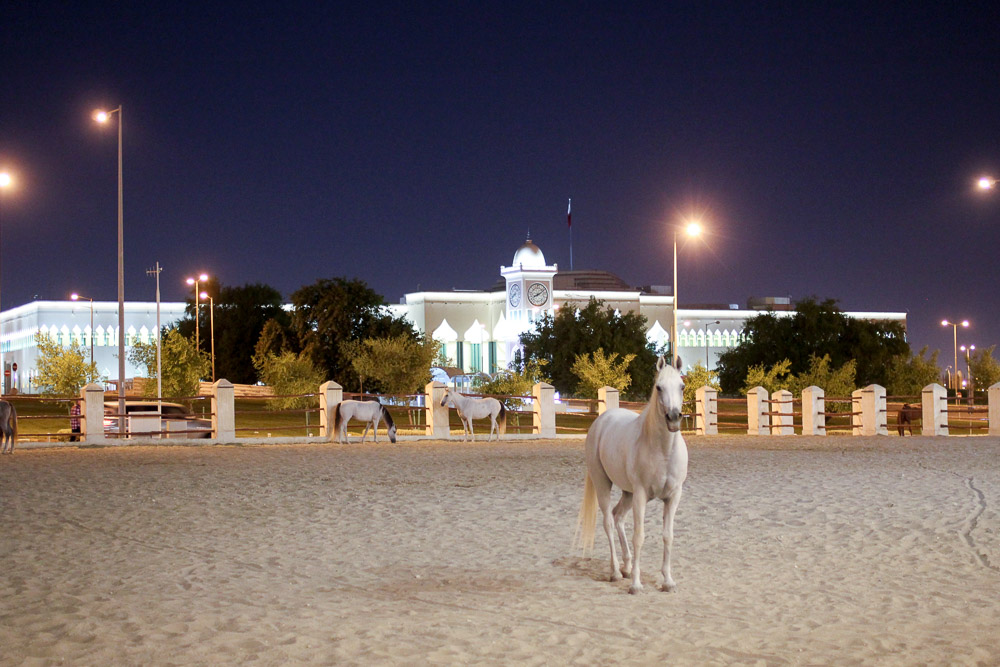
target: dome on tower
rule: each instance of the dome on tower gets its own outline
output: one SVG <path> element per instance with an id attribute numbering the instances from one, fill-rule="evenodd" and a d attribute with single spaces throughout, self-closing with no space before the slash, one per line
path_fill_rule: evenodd
<path id="1" fill-rule="evenodd" d="M 535 268 L 545 268 L 546 264 L 544 256 L 540 248 L 536 245 L 528 238 L 525 242 L 515 253 L 513 258 L 512 267 Z"/>

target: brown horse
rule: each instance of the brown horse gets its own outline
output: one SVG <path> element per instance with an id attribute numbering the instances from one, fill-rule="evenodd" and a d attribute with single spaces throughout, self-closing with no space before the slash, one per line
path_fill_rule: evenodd
<path id="1" fill-rule="evenodd" d="M 17 441 L 17 414 L 14 405 L 4 400 L 0 400 L 0 453 L 5 454 L 12 454 Z"/>
<path id="2" fill-rule="evenodd" d="M 897 413 L 897 421 L 898 433 L 901 437 L 905 435 L 904 429 L 909 429 L 910 435 L 913 435 L 912 430 L 912 421 L 921 418 L 921 407 L 906 403 Z"/>

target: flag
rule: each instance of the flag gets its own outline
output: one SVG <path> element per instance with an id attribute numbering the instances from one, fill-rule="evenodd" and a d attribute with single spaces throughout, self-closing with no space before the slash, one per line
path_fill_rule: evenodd
<path id="1" fill-rule="evenodd" d="M 571 199 L 570 197 L 569 201 L 567 213 L 567 219 L 568 227 L 571 228 Z"/>

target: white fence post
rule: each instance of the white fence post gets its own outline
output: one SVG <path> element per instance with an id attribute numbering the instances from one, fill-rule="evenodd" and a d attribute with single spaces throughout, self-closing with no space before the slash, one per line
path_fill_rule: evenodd
<path id="1" fill-rule="evenodd" d="M 613 387 L 606 386 L 598 389 L 598 404 L 597 408 L 598 416 L 609 410 L 619 408 L 619 390 Z"/>
<path id="2" fill-rule="evenodd" d="M 924 387 L 922 391 L 922 435 L 943 436 L 949 436 L 947 405 L 947 390 L 939 384 L 933 383 Z"/>
<path id="3" fill-rule="evenodd" d="M 825 417 L 825 392 L 822 388 L 815 386 L 809 386 L 802 391 L 802 435 L 826 435 Z"/>
<path id="4" fill-rule="evenodd" d="M 551 438 L 556 436 L 555 419 L 554 386 L 543 382 L 534 385 L 532 390 L 533 402 L 533 430 L 544 438 Z"/>
<path id="5" fill-rule="evenodd" d="M 1000 435 L 1000 382 L 988 387 L 988 424 L 989 428 L 988 433 L 992 436 Z"/>
<path id="6" fill-rule="evenodd" d="M 776 432 L 772 427 L 772 433 L 781 436 L 790 435 L 794 435 L 794 419 L 792 413 L 794 409 L 793 396 L 791 392 L 787 390 L 778 390 L 772 394 L 771 398 L 772 402 L 770 411 L 777 412 L 776 419 L 772 419 L 772 424 L 777 427 Z"/>
<path id="7" fill-rule="evenodd" d="M 852 394 L 852 412 L 861 412 L 852 416 L 852 434 L 861 436 L 888 435 L 886 407 L 886 390 L 879 385 L 873 384 L 861 389 L 855 390 Z"/>
<path id="8" fill-rule="evenodd" d="M 718 393 L 716 389 L 706 385 L 696 390 L 695 410 L 696 414 L 695 424 L 696 434 L 709 435 L 714 435 L 718 434 L 718 416 L 717 399 Z"/>
<path id="9" fill-rule="evenodd" d="M 747 395 L 748 435 L 770 435 L 770 415 L 767 414 L 768 410 L 767 405 L 767 391 L 762 387 L 758 386 L 750 390 Z"/>
<path id="10" fill-rule="evenodd" d="M 443 383 L 432 381 L 425 386 L 425 401 L 427 409 L 427 435 L 435 439 L 446 439 L 450 438 L 449 410 L 448 406 L 440 406 L 445 394 L 446 387 Z"/>
<path id="11" fill-rule="evenodd" d="M 107 440 L 104 429 L 104 389 L 100 386 L 91 382 L 81 389 L 81 397 L 83 401 L 81 407 L 81 440 L 86 444 L 105 444 Z"/>
<path id="12" fill-rule="evenodd" d="M 225 379 L 219 379 L 212 386 L 212 433 L 217 442 L 222 443 L 235 442 L 235 422 L 234 385 Z"/>
<path id="13" fill-rule="evenodd" d="M 336 435 L 333 431 L 335 420 L 335 412 L 339 404 L 343 399 L 343 387 L 334 381 L 327 381 L 321 385 L 319 389 L 320 409 L 320 424 L 321 430 L 324 436 L 332 440 Z"/>

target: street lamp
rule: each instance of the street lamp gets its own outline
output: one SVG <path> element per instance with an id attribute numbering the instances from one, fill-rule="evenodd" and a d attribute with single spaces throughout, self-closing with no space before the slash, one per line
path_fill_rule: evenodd
<path id="1" fill-rule="evenodd" d="M 677 254 L 677 234 L 678 230 L 675 227 L 673 237 L 673 319 L 671 333 L 671 344 L 672 362 L 676 365 L 678 357 L 678 329 L 677 325 L 678 303 Z M 684 233 L 691 238 L 699 236 L 702 230 L 700 223 L 691 220 L 684 227 Z"/>
<path id="2" fill-rule="evenodd" d="M 186 280 L 186 284 L 194 286 L 195 300 L 196 332 L 196 348 L 200 354 L 200 331 L 199 310 L 200 282 L 208 280 L 207 274 L 201 272 L 196 278 L 188 277 Z"/>
<path id="3" fill-rule="evenodd" d="M 94 302 L 93 298 L 82 296 L 77 293 L 72 293 L 70 297 L 72 301 L 85 300 L 90 301 L 90 361 L 92 367 L 94 363 Z"/>
<path id="4" fill-rule="evenodd" d="M 124 437 L 126 431 L 125 418 L 126 409 L 125 390 L 125 352 L 124 273 L 123 248 L 123 194 L 122 153 L 123 119 L 122 106 L 120 105 L 115 109 L 108 111 L 99 110 L 94 113 L 95 121 L 102 124 L 108 123 L 112 115 L 117 113 L 118 117 L 118 216 L 117 220 L 118 244 L 117 250 L 118 256 L 118 370 L 119 436 Z"/>
<path id="5" fill-rule="evenodd" d="M 986 176 L 981 176 L 977 181 L 977 186 L 980 190 L 987 191 L 995 189 L 998 183 L 996 179 Z"/>
<path id="6" fill-rule="evenodd" d="M 965 328 L 969 327 L 969 323 L 966 319 L 958 323 L 952 322 L 946 319 L 942 321 L 942 326 L 953 326 L 954 352 L 954 366 L 955 372 L 952 376 L 951 384 L 953 389 L 957 390 L 958 353 L 957 336 L 957 329 L 959 325 Z"/>
<path id="7" fill-rule="evenodd" d="M 7 171 L 0 171 L 0 194 L 1 194 L 12 187 L 14 183 L 13 176 Z M 4 371 L 6 370 L 4 366 L 2 352 L 2 347 L 0 347 L 0 396 L 2 396 L 5 382 L 5 376 Z M 0 231 L 2 231 L 2 216 L 0 216 Z M 0 197 L 0 201 L 2 201 L 2 197 Z M 0 312 L 2 312 L 2 308 L 0 308 Z"/>
<path id="8" fill-rule="evenodd" d="M 714 321 L 706 324 L 705 327 L 706 331 L 705 346 L 705 360 L 706 370 L 710 370 L 709 367 L 708 361 L 709 335 L 708 326 L 712 324 L 716 324 L 717 325 L 721 323 L 718 319 Z"/>
<path id="9" fill-rule="evenodd" d="M 969 396 L 970 398 L 974 396 L 974 384 L 971 369 L 971 352 L 977 348 L 973 343 L 972 345 L 962 345 L 959 349 L 965 353 L 965 357 L 967 369 L 967 378 L 969 390 Z"/>
<path id="10" fill-rule="evenodd" d="M 161 357 L 161 338 L 162 338 L 160 301 L 160 275 L 162 268 L 157 261 L 154 269 L 146 270 L 147 276 L 155 276 L 156 284 L 156 352 L 158 412 L 162 412 L 162 380 Z"/>
<path id="11" fill-rule="evenodd" d="M 200 295 L 202 299 L 208 299 L 210 302 L 210 325 L 211 347 L 211 358 L 212 378 L 212 382 L 215 383 L 215 364 L 214 341 L 214 299 L 206 292 L 202 292 Z"/>

